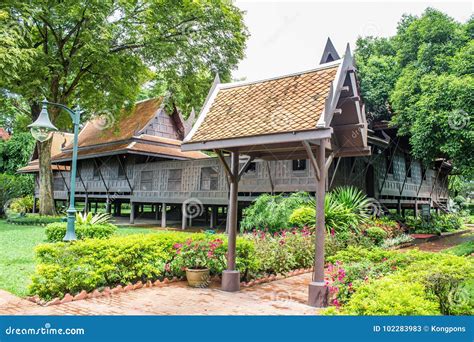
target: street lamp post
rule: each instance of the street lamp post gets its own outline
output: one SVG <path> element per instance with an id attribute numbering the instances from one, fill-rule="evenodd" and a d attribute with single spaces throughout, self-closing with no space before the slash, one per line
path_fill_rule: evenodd
<path id="1" fill-rule="evenodd" d="M 67 211 L 67 230 L 63 241 L 76 241 L 75 226 L 76 211 L 75 206 L 75 183 L 77 163 L 78 145 L 78 137 L 81 111 L 78 107 L 74 110 L 72 110 L 66 106 L 61 104 L 49 102 L 46 99 L 42 101 L 42 109 L 38 118 L 36 121 L 28 126 L 29 127 L 34 138 L 42 143 L 52 137 L 52 131 L 57 131 L 57 128 L 51 123 L 47 109 L 47 105 L 55 106 L 65 110 L 70 116 L 73 122 L 74 130 L 73 150 L 71 170 L 70 189 L 70 196 L 69 207 Z"/>

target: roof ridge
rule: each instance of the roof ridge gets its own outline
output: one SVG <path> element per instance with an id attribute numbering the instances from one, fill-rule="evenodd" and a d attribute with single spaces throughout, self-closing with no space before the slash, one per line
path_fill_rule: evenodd
<path id="1" fill-rule="evenodd" d="M 297 76 L 313 72 L 327 69 L 332 68 L 339 65 L 342 61 L 342 58 L 334 61 L 322 64 L 315 68 L 305 70 L 277 76 L 251 81 L 244 81 L 225 83 L 219 83 L 219 89 L 223 90 L 238 87 L 250 85 L 260 83 L 264 83 L 270 81 L 281 79 L 289 77 Z"/>

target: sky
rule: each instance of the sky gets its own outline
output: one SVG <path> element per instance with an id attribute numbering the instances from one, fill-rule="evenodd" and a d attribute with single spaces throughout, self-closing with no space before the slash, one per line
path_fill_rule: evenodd
<path id="1" fill-rule="evenodd" d="M 465 22 L 473 12 L 473 1 L 407 1 L 389 2 L 375 1 L 363 2 L 347 0 L 319 1 L 249 1 L 235 1 L 237 7 L 246 12 L 244 18 L 250 34 L 247 44 L 246 56 L 239 64 L 237 69 L 233 73 L 233 79 L 257 80 L 314 68 L 318 65 L 327 39 L 329 36 L 341 56 L 347 43 L 354 49 L 357 36 L 378 36 L 387 37 L 395 34 L 398 22 L 403 14 L 420 15 L 428 6 L 441 10 L 460 22 Z"/>

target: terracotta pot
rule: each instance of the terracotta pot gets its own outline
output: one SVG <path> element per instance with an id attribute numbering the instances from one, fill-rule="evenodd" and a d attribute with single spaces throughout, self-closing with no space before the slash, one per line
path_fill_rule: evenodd
<path id="1" fill-rule="evenodd" d="M 210 283 L 210 270 L 208 269 L 186 269 L 186 276 L 188 283 L 189 286 L 194 287 L 201 288 L 208 287 Z"/>

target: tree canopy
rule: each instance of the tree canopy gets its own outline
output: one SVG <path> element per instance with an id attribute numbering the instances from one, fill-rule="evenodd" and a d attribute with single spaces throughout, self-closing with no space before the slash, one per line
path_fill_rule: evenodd
<path id="1" fill-rule="evenodd" d="M 0 21 L 2 26 L 0 40 L 0 96 L 7 97 L 13 94 L 20 97 L 19 104 L 26 104 L 33 120 L 38 116 L 40 109 L 39 101 L 45 98 L 50 101 L 70 106 L 80 104 L 90 115 L 105 110 L 114 115 L 127 112 L 120 110 L 124 107 L 131 107 L 146 84 L 152 96 L 164 95 L 165 91 L 170 93 L 168 105 L 180 109 L 185 116 L 191 111 L 191 107 L 201 107 L 216 72 L 225 80 L 229 79 L 231 71 L 243 56 L 248 32 L 243 22 L 243 13 L 228 0 L 67 0 L 57 1 L 34 0 L 28 1 L 4 0 L 0 5 Z M 54 213 L 50 164 L 50 140 L 39 144 L 40 178 L 40 214 Z M 67 113 L 54 107 L 49 107 L 51 121 L 60 129 L 70 128 L 71 121 Z"/>
<path id="2" fill-rule="evenodd" d="M 474 21 L 473 17 L 466 23 L 459 23 L 440 11 L 429 8 L 420 17 L 404 16 L 399 23 L 396 36 L 388 38 L 377 38 L 371 37 L 359 38 L 357 42 L 356 60 L 360 75 L 361 91 L 369 113 L 374 119 L 387 119 L 398 128 L 398 135 L 408 136 L 414 156 L 428 162 L 436 158 L 444 158 L 451 161 L 456 171 L 473 177 L 473 166 L 474 132 L 473 128 L 474 88 Z"/>

